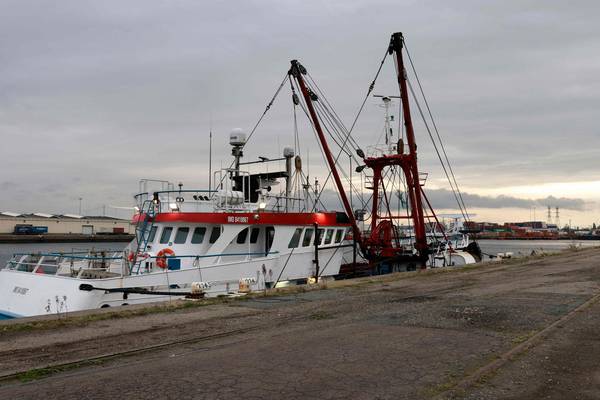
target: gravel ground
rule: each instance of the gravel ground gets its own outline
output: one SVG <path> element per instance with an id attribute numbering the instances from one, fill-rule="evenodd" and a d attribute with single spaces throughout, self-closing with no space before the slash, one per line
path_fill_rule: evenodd
<path id="1" fill-rule="evenodd" d="M 513 261 L 508 264 L 492 264 L 445 273 L 406 273 L 376 278 L 331 283 L 328 289 L 271 297 L 262 297 L 216 305 L 117 319 L 107 319 L 50 330 L 3 331 L 0 323 L 0 375 L 181 340 L 188 341 L 73 368 L 24 383 L 17 380 L 0 380 L 0 398 L 82 399 L 87 398 L 259 399 L 418 399 L 422 398 L 509 399 L 549 398 L 558 399 L 600 399 L 600 344 L 596 334 L 600 328 L 600 303 L 586 303 L 600 292 L 600 249 L 590 249 L 532 260 Z M 552 329 L 526 351 L 514 355 L 492 372 L 479 377 L 478 371 L 530 339 L 533 335 L 569 314 L 574 317 Z M 464 385 L 464 380 L 478 377 L 473 385 Z M 583 304 L 585 308 L 577 313 L 568 314 Z"/>

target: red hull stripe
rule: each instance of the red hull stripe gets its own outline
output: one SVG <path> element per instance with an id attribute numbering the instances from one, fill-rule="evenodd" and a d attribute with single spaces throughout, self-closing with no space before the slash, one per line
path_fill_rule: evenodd
<path id="1" fill-rule="evenodd" d="M 336 213 L 272 213 L 268 212 L 252 213 L 176 213 L 164 213 L 158 214 L 155 218 L 155 222 L 177 222 L 219 224 L 245 224 L 252 225 L 256 224 L 267 225 L 289 225 L 294 226 L 311 225 L 316 223 L 322 226 L 350 226 L 350 223 L 339 223 L 336 219 Z"/>

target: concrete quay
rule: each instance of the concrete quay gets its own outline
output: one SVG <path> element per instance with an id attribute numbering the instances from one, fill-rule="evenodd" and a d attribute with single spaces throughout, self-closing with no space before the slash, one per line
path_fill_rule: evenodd
<path id="1" fill-rule="evenodd" d="M 600 391 L 600 248 L 564 252 L 558 255 L 479 265 L 475 267 L 426 271 L 327 283 L 327 288 L 309 288 L 233 300 L 208 300 L 206 304 L 177 302 L 166 305 L 81 313 L 59 320 L 52 316 L 0 323 L 0 399 L 101 399 L 110 398 L 151 399 L 542 399 L 599 399 Z"/>

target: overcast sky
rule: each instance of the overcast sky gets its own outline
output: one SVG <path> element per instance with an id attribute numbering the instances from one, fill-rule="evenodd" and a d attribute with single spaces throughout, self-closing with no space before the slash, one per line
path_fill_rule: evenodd
<path id="1" fill-rule="evenodd" d="M 288 69 L 290 59 L 300 58 L 348 125 L 353 118 L 394 30 L 404 33 L 458 179 L 479 218 L 499 221 L 530 217 L 535 205 L 538 220 L 546 205 L 564 207 L 561 222 L 591 223 L 599 221 L 600 181 L 598 110 L 600 106 L 600 3 L 593 1 L 324 1 L 59 1 L 0 0 L 0 211 L 78 212 L 80 196 L 85 214 L 99 213 L 101 205 L 130 206 L 139 178 L 160 178 L 184 183 L 186 187 L 206 186 L 209 124 L 212 116 L 215 166 L 229 163 L 228 133 L 234 126 L 250 130 Z M 247 148 L 245 156 L 274 155 L 291 142 L 293 130 L 289 92 L 283 92 Z M 416 124 L 421 170 L 430 171 L 429 186 L 435 206 L 451 210 L 442 174 L 422 125 Z M 376 99 L 371 99 L 355 131 L 357 141 L 366 148 L 380 132 L 382 115 Z M 306 138 L 303 153 L 310 152 L 311 176 L 325 175 L 311 131 L 300 132 Z M 397 94 L 392 63 L 386 64 L 374 93 Z"/>

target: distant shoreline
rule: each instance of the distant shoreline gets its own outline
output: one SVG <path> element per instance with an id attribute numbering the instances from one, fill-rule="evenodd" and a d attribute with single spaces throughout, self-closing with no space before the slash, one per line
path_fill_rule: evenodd
<path id="1" fill-rule="evenodd" d="M 80 242 L 130 242 L 135 236 L 131 234 L 100 234 L 95 235 L 73 234 L 52 234 L 32 235 L 0 234 L 0 244 L 21 243 L 57 243 Z"/>
<path id="2" fill-rule="evenodd" d="M 500 240 L 523 241 L 535 241 L 539 240 L 548 241 L 587 241 L 600 240 L 600 236 L 596 235 L 577 236 L 571 237 L 479 237 L 475 235 L 472 239 L 475 240 Z"/>

